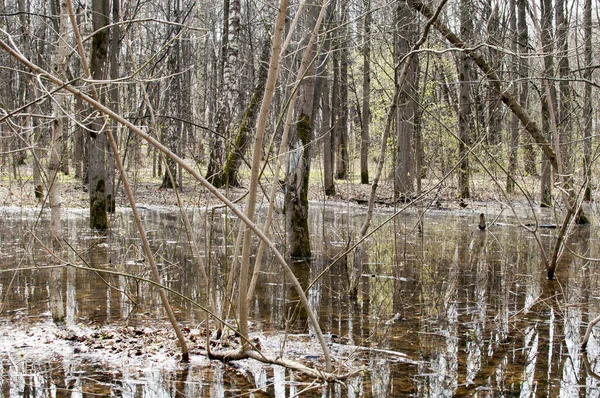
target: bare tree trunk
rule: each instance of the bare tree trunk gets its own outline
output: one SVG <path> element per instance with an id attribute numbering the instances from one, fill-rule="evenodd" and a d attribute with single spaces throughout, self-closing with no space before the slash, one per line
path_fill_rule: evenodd
<path id="1" fill-rule="evenodd" d="M 224 44 L 224 50 L 222 80 L 222 84 L 219 98 L 220 98 L 219 112 L 217 124 L 217 131 L 219 135 L 215 138 L 207 172 L 207 177 L 211 183 L 217 187 L 225 186 L 228 182 L 221 178 L 223 174 L 222 170 L 225 160 L 227 151 L 226 146 L 230 137 L 230 130 L 236 118 L 236 109 L 239 105 L 238 81 L 236 71 L 239 53 L 240 17 L 240 0 L 225 0 L 224 23 L 223 33 L 227 38 Z"/>
<path id="2" fill-rule="evenodd" d="M 117 153 L 116 142 L 109 129 L 107 133 L 109 136 L 109 143 L 116 155 L 115 160 L 121 176 L 124 188 L 132 210 L 135 223 L 142 242 L 144 253 L 149 264 L 153 279 L 156 283 L 163 284 L 154 257 L 154 255 L 149 245 L 149 242 L 135 203 L 123 165 Z M 161 288 L 159 294 L 164 309 L 177 337 L 182 353 L 181 362 L 189 362 L 189 353 L 185 338 L 178 323 L 168 299 L 167 292 Z"/>
<path id="3" fill-rule="evenodd" d="M 86 149 L 85 146 L 85 131 L 81 126 L 77 125 L 74 132 L 73 145 L 73 162 L 75 177 L 83 180 L 84 176 L 84 169 L 83 167 Z M 83 114 L 84 108 L 82 100 L 78 98 L 75 99 L 74 109 L 77 117 Z"/>
<path id="4" fill-rule="evenodd" d="M 89 132 L 88 155 L 88 176 L 90 208 L 90 227 L 102 231 L 108 229 L 107 205 L 106 200 L 106 167 L 105 150 L 108 145 L 104 129 L 105 119 L 102 115 L 96 114 L 93 118 Z M 92 4 L 93 12 L 92 22 L 95 33 L 92 38 L 90 61 L 90 71 L 92 79 L 99 80 L 105 80 L 108 74 L 108 51 L 110 30 L 104 28 L 109 25 L 110 5 L 109 0 L 94 0 Z M 103 95 L 101 90 L 96 90 L 99 100 Z"/>
<path id="5" fill-rule="evenodd" d="M 573 184 L 573 174 L 571 158 L 572 134 L 572 127 L 571 118 L 573 95 L 569 80 L 570 76 L 568 35 L 568 22 L 565 16 L 566 0 L 556 0 L 555 4 L 556 22 L 556 35 L 557 51 L 559 55 L 558 64 L 559 86 L 560 97 L 559 101 L 557 125 L 558 131 L 558 140 L 560 147 L 563 165 L 563 172 L 570 186 Z"/>
<path id="6" fill-rule="evenodd" d="M 584 200 L 591 201 L 591 184 L 592 174 L 591 170 L 592 160 L 592 139 L 593 115 L 592 102 L 592 64 L 593 60 L 592 53 L 592 0 L 585 0 L 584 9 L 584 41 L 585 67 L 583 75 L 585 81 L 584 84 L 583 124 L 583 160 L 585 187 Z"/>
<path id="7" fill-rule="evenodd" d="M 529 50 L 529 40 L 527 20 L 528 4 L 528 0 L 517 0 L 517 18 L 518 50 L 519 58 L 518 62 L 520 85 L 519 102 L 526 109 L 528 105 L 529 87 L 528 79 L 529 75 L 529 60 L 528 56 Z M 523 145 L 524 151 L 523 156 L 524 170 L 528 175 L 537 176 L 536 161 L 536 153 L 534 147 L 534 142 L 530 136 L 526 135 L 523 138 Z"/>
<path id="8" fill-rule="evenodd" d="M 460 164 L 458 172 L 459 176 L 458 181 L 459 197 L 464 198 L 470 198 L 470 171 L 468 151 L 470 143 L 470 125 L 473 115 L 471 104 L 471 96 L 472 62 L 467 53 L 461 53 L 459 64 L 459 115 L 458 134 L 460 141 L 458 155 Z M 473 22 L 471 13 L 472 5 L 470 0 L 460 0 L 460 29 L 462 39 L 468 43 L 473 35 Z"/>
<path id="9" fill-rule="evenodd" d="M 24 121 L 26 133 L 31 137 L 27 140 L 25 137 L 23 142 L 32 142 L 33 168 L 33 172 L 34 194 L 37 200 L 41 200 L 43 196 L 43 188 L 42 184 L 40 158 L 41 154 L 40 147 L 41 143 L 40 140 L 41 136 L 38 118 L 32 115 Z M 29 3 L 26 4 L 25 0 L 18 0 L 19 17 L 21 26 L 22 43 L 23 55 L 29 59 L 33 59 L 33 53 L 31 47 L 30 19 L 28 18 L 29 10 Z M 31 101 L 35 95 L 35 85 L 32 77 L 26 77 L 21 80 L 21 86 L 20 91 L 24 93 L 26 102 Z M 26 113 L 30 113 L 33 107 L 29 106 L 23 110 Z"/>
<path id="10" fill-rule="evenodd" d="M 330 103 L 330 95 L 329 84 L 326 76 L 322 76 L 323 79 L 321 100 L 322 118 L 323 154 L 324 189 L 325 195 L 330 196 L 335 195 L 334 168 L 333 163 L 335 146 L 334 148 L 334 137 L 332 123 L 332 113 Z"/>
<path id="11" fill-rule="evenodd" d="M 332 111 L 330 93 L 328 67 L 331 63 L 328 61 L 331 56 L 331 50 L 332 38 L 335 26 L 334 17 L 336 5 L 336 0 L 329 3 L 322 34 L 325 34 L 324 43 L 320 48 L 319 57 L 317 61 L 317 78 L 315 88 L 315 100 L 322 105 L 313 107 L 315 111 L 321 110 L 320 138 L 323 144 L 323 182 L 325 195 L 330 196 L 335 195 L 334 166 L 333 161 L 335 148 L 334 143 Z M 317 114 L 312 114 L 313 119 L 317 119 Z"/>
<path id="12" fill-rule="evenodd" d="M 317 54 L 314 42 L 322 17 L 324 10 L 320 13 L 318 5 L 307 5 L 307 28 L 309 33 L 305 37 L 305 41 L 309 43 L 303 60 L 307 65 L 301 67 L 305 68 L 306 72 L 298 90 L 296 109 L 296 123 L 288 139 L 288 149 L 290 153 L 288 159 L 285 189 L 285 204 L 286 228 L 288 240 L 289 256 L 295 258 L 309 258 L 311 254 L 308 223 L 308 187 L 310 167 L 310 145 L 313 135 L 313 122 L 311 118 L 313 114 L 316 66 L 313 60 Z"/>
<path id="13" fill-rule="evenodd" d="M 386 150 L 388 138 L 391 131 L 393 121 L 396 116 L 396 109 L 400 96 L 401 89 L 405 86 L 406 82 L 412 62 L 410 58 L 416 56 L 416 52 L 425 41 L 431 28 L 448 0 L 442 0 L 435 13 L 428 15 L 429 19 L 423 29 L 421 36 L 414 44 L 408 53 L 407 58 L 401 68 L 397 64 L 395 69 L 401 69 L 399 74 L 397 71 L 398 80 L 390 107 L 386 116 L 386 124 L 382 136 L 378 162 L 370 193 L 367 213 L 360 230 L 360 236 L 359 241 L 356 245 L 354 266 L 350 273 L 349 293 L 356 298 L 358 286 L 362 273 L 362 262 L 356 260 L 361 258 L 362 247 L 361 243 L 367 235 L 368 230 L 372 219 L 377 188 L 382 172 L 386 154 Z"/>
<path id="14" fill-rule="evenodd" d="M 240 186 L 238 179 L 238 172 L 247 149 L 250 143 L 250 138 L 249 134 L 255 122 L 257 109 L 259 108 L 264 91 L 267 77 L 267 67 L 261 67 L 259 73 L 258 79 L 252 95 L 241 120 L 232 144 L 228 151 L 227 158 L 222 170 L 219 175 L 218 180 L 225 181 L 228 186 Z M 267 60 L 269 56 L 268 53 L 269 49 L 268 42 L 265 42 L 262 53 L 261 60 Z M 267 65 L 264 61 L 260 65 Z"/>
<path id="15" fill-rule="evenodd" d="M 182 76 L 181 41 L 179 36 L 181 28 L 178 24 L 176 27 L 172 27 L 171 37 L 176 37 L 174 42 L 171 47 L 167 63 L 167 67 L 171 75 L 171 79 L 168 90 L 166 94 L 167 100 L 166 107 L 168 115 L 172 117 L 164 123 L 165 129 L 166 143 L 170 150 L 180 155 L 179 148 L 179 143 L 182 137 L 182 123 L 181 119 L 182 107 Z M 178 178 L 178 167 L 172 159 L 167 158 L 162 182 L 159 188 L 168 189 L 176 188 L 172 184 L 177 184 Z M 181 7 L 180 0 L 174 0 L 170 17 L 177 24 L 181 23 Z M 174 177 L 170 178 L 169 173 Z"/>
<path id="16" fill-rule="evenodd" d="M 518 165 L 519 126 L 519 121 L 516 115 L 512 114 L 510 119 L 509 128 L 510 134 L 509 155 L 507 171 L 506 186 L 507 193 L 513 193 L 515 189 L 515 182 L 514 180 Z M 511 47 L 513 52 L 512 61 L 512 65 L 510 69 L 510 73 L 513 81 L 518 81 L 519 75 L 518 64 L 519 60 L 518 51 L 518 41 L 519 37 L 517 29 L 517 0 L 510 0 L 509 10 L 509 30 L 514 34 Z M 515 85 L 513 92 L 515 96 L 519 96 L 519 90 L 518 85 Z"/>
<path id="17" fill-rule="evenodd" d="M 60 166 L 60 156 L 62 152 L 62 141 L 64 125 L 64 110 L 67 102 L 65 93 L 56 93 L 54 100 L 54 119 L 52 123 L 52 129 L 49 148 L 48 173 L 48 196 L 51 213 L 51 225 L 52 247 L 58 255 L 61 247 L 62 232 L 61 228 L 62 212 L 61 195 L 58 177 Z M 55 74 L 65 78 L 68 66 L 68 31 L 69 27 L 68 18 L 68 9 L 66 0 L 60 0 L 59 7 L 57 47 L 53 56 L 53 69 Z M 50 271 L 49 287 L 50 291 L 50 303 L 53 321 L 57 323 L 64 323 L 65 313 L 62 296 L 62 268 L 57 268 Z"/>
<path id="18" fill-rule="evenodd" d="M 218 78 L 217 80 L 216 95 L 217 102 L 215 111 L 216 113 L 215 133 L 211 134 L 209 146 L 209 162 L 207 167 L 206 178 L 214 185 L 218 187 L 223 185 L 223 182 L 217 180 L 218 174 L 222 167 L 224 161 L 225 151 L 225 140 L 227 128 L 225 119 L 226 103 L 224 99 L 225 91 L 225 70 L 227 63 L 227 55 L 229 34 L 230 0 L 223 0 L 223 22 L 221 36 L 221 50 L 217 74 Z"/>
<path id="19" fill-rule="evenodd" d="M 339 96 L 340 88 L 340 57 L 338 49 L 338 44 L 336 43 L 334 47 L 334 52 L 332 56 L 332 64 L 333 76 L 331 88 L 331 129 L 333 150 L 331 159 L 332 165 L 332 170 L 336 176 L 335 169 L 338 169 L 339 161 L 340 122 L 339 121 L 340 94 Z"/>
<path id="20" fill-rule="evenodd" d="M 553 40 L 552 33 L 553 17 L 552 0 L 542 0 L 541 5 L 541 34 L 542 48 L 544 55 L 544 84 L 542 84 L 542 97 L 541 101 L 542 107 L 542 129 L 551 142 L 559 137 L 552 137 L 550 119 L 557 120 L 555 115 L 549 113 L 556 111 L 556 94 L 554 84 L 554 69 Z M 544 207 L 548 207 L 552 205 L 552 171 L 547 159 L 542 159 L 542 173 L 540 183 L 540 205 Z"/>
<path id="21" fill-rule="evenodd" d="M 336 179 L 347 179 L 349 170 L 348 133 L 348 73 L 349 51 L 348 47 L 350 42 L 348 38 L 348 0 L 340 0 L 340 15 L 339 30 L 341 37 L 338 41 L 338 51 L 340 52 L 339 63 L 339 76 L 338 97 L 339 99 L 338 106 L 332 110 L 338 114 L 336 118 L 338 135 L 337 148 L 337 154 Z"/>
<path id="22" fill-rule="evenodd" d="M 73 163 L 75 178 L 78 178 L 82 180 L 82 186 L 87 185 L 87 161 L 86 130 L 82 126 L 83 120 L 85 119 L 87 110 L 84 106 L 83 101 L 79 98 L 76 97 L 74 103 L 74 108 L 75 118 L 77 121 L 73 134 L 73 145 L 72 149 L 73 155 Z M 78 59 L 73 68 L 73 74 L 79 76 L 82 74 L 83 67 L 81 59 Z M 78 7 L 75 12 L 75 17 L 78 27 L 81 23 L 82 15 L 82 7 Z"/>
<path id="23" fill-rule="evenodd" d="M 370 64 L 371 48 L 370 42 L 371 38 L 371 22 L 372 18 L 371 9 L 371 0 L 363 0 L 364 13 L 363 46 L 363 86 L 362 109 L 361 132 L 360 159 L 360 166 L 361 184 L 369 184 L 368 160 L 370 141 L 370 121 L 371 117 L 370 104 L 371 68 Z"/>
<path id="24" fill-rule="evenodd" d="M 111 35 L 109 59 L 110 65 L 110 78 L 115 81 L 119 76 L 119 57 L 121 46 L 121 29 L 118 23 L 120 20 L 120 1 L 112 0 L 112 23 L 114 24 L 111 28 Z M 114 213 L 116 209 L 115 198 L 116 200 L 115 169 L 115 165 L 114 154 L 110 145 L 106 146 L 106 190 L 107 212 Z M 118 113 L 120 112 L 119 87 L 116 83 L 110 87 L 109 94 L 109 100 L 111 105 L 111 109 Z M 112 136 L 119 142 L 118 125 L 117 121 L 111 120 Z"/>
<path id="25" fill-rule="evenodd" d="M 397 151 L 395 171 L 395 183 L 394 196 L 398 199 L 408 200 L 414 192 L 415 173 L 414 168 L 414 138 L 415 126 L 417 86 L 418 82 L 418 57 L 414 54 L 403 62 L 410 62 L 403 85 L 400 89 L 399 102 L 396 109 Z M 408 53 L 416 40 L 417 30 L 416 15 L 406 3 L 402 1 L 397 4 L 396 15 L 395 61 L 397 65 Z M 400 84 L 400 76 L 396 75 L 396 85 Z M 401 69 L 396 67 L 396 74 L 401 73 Z"/>
<path id="26" fill-rule="evenodd" d="M 489 57 L 492 67 L 496 70 L 499 77 L 502 78 L 502 55 L 496 48 L 502 46 L 502 36 L 500 30 L 500 17 L 497 3 L 489 0 L 487 5 L 489 7 L 490 14 L 488 22 L 489 41 L 491 45 L 489 49 Z M 502 119 L 500 111 L 501 103 L 499 93 L 495 92 L 490 84 L 487 91 L 488 100 L 487 119 L 487 140 L 489 144 L 496 145 L 503 142 L 502 131 L 503 133 Z"/>

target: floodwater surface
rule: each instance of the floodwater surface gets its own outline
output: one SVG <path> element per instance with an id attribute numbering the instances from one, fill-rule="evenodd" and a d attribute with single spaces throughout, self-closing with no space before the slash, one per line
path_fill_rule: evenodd
<path id="1" fill-rule="evenodd" d="M 349 205 L 312 207 L 311 218 L 313 259 L 291 264 L 304 287 L 325 271 L 307 293 L 339 369 L 358 372 L 341 383 L 322 384 L 286 369 L 249 360 L 225 364 L 205 358 L 194 346 L 194 333 L 200 336 L 207 327 L 205 313 L 191 302 L 210 305 L 231 320 L 234 308 L 228 312 L 226 292 L 239 221 L 226 211 L 190 211 L 193 233 L 209 275 L 210 288 L 207 293 L 177 210 L 170 208 L 141 208 L 141 214 L 165 285 L 192 300 L 170 295 L 175 312 L 190 341 L 192 360 L 187 366 L 177 363 L 178 348 L 160 343 L 168 328 L 157 290 L 142 280 L 67 266 L 117 271 L 141 278 L 151 278 L 129 210 L 116 213 L 109 237 L 99 237 L 89 230 L 85 212 L 66 211 L 62 249 L 51 245 L 46 232 L 50 213 L 13 208 L 0 208 L 0 359 L 0 393 L 5 397 L 55 397 L 110 396 L 123 397 L 274 396 L 363 397 L 406 396 L 427 397 L 600 396 L 600 348 L 593 334 L 585 356 L 579 350 L 588 322 L 600 314 L 600 265 L 589 258 L 600 258 L 597 226 L 574 228 L 558 268 L 556 281 L 547 280 L 541 251 L 551 254 L 556 229 L 538 229 L 536 235 L 520 226 L 512 214 L 503 214 L 485 231 L 478 230 L 479 211 L 429 211 L 424 214 L 422 232 L 418 231 L 416 213 L 408 210 L 380 228 L 365 241 L 359 258 L 352 253 L 330 266 L 356 240 L 366 209 Z M 282 353 L 303 363 L 322 367 L 324 361 L 305 313 L 296 310 L 297 295 L 270 254 L 266 255 L 251 309 L 251 331 L 263 347 L 280 345 Z M 360 263 L 363 267 L 356 298 L 348 294 L 348 268 Z M 552 223 L 552 213 L 524 214 L 522 221 Z M 56 326 L 52 319 L 55 306 L 64 309 L 65 326 Z M 378 226 L 393 213 L 380 210 L 371 225 Z M 276 227 L 272 234 L 282 249 L 286 231 Z M 95 343 L 85 345 L 85 332 L 91 334 Z M 39 267 L 64 265 L 53 269 Z"/>

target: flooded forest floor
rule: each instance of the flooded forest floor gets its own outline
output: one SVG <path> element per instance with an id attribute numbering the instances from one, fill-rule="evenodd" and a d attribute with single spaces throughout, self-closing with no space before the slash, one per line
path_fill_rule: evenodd
<path id="1" fill-rule="evenodd" d="M 477 180 L 472 200 L 458 201 L 453 184 L 426 181 L 420 216 L 413 205 L 389 220 L 405 203 L 394 203 L 392 183 L 380 185 L 372 228 L 379 227 L 365 242 L 364 250 L 330 265 L 356 239 L 365 215 L 371 186 L 338 180 L 336 196 L 325 199 L 317 182 L 311 183 L 309 224 L 313 248 L 312 261 L 291 264 L 302 285 L 321 275 L 306 296 L 317 314 L 338 371 L 358 370 L 357 375 L 341 383 L 322 384 L 277 366 L 264 366 L 253 360 L 225 363 L 209 360 L 205 354 L 207 343 L 214 349 L 240 344 L 234 333 L 221 340 L 215 337 L 216 325 L 191 303 L 173 297 L 174 310 L 190 348 L 192 363 L 181 365 L 174 332 L 165 320 L 156 291 L 143 282 L 118 275 L 101 275 L 71 266 L 62 268 L 60 292 L 66 311 L 66 326 L 54 325 L 50 311 L 50 271 L 40 268 L 54 260 L 44 245 L 48 205 L 35 199 L 30 178 L 5 178 L 0 188 L 0 395 L 40 397 L 106 395 L 126 397 L 231 396 L 316 396 L 320 397 L 447 396 L 600 396 L 600 344 L 593 337 L 584 356 L 579 349 L 587 324 L 600 313 L 600 235 L 596 202 L 584 205 L 594 225 L 572 228 L 554 282 L 545 277 L 543 256 L 551 250 L 557 231 L 524 225 L 557 225 L 562 208 L 542 209 L 518 196 L 509 198 L 489 179 Z M 111 217 L 111 232 L 107 238 L 90 231 L 87 219 L 88 195 L 79 180 L 61 175 L 65 238 L 69 245 L 62 258 L 68 263 L 93 268 L 106 268 L 146 278 L 149 274 L 124 196 L 117 195 L 117 213 Z M 323 368 L 321 351 L 304 317 L 290 310 L 298 298 L 279 268 L 267 258 L 251 309 L 251 339 L 270 355 L 281 353 L 304 364 Z M 197 266 L 182 228 L 175 192 L 158 189 L 161 180 L 139 177 L 131 183 L 166 285 L 192 300 L 206 300 Z M 238 220 L 196 183 L 185 180 L 179 195 L 197 233 L 210 271 L 211 297 L 217 307 L 222 305 Z M 357 298 L 348 297 L 348 266 L 362 264 Z M 223 189 L 223 193 L 243 206 L 244 188 Z M 485 213 L 491 225 L 484 233 L 478 229 L 479 213 Z M 273 234 L 281 248 L 286 237 L 282 227 L 276 227 Z M 533 194 L 539 183 L 533 177 L 522 182 Z M 209 222 L 204 215 L 209 208 L 214 213 Z M 415 226 L 424 219 L 422 231 Z"/>

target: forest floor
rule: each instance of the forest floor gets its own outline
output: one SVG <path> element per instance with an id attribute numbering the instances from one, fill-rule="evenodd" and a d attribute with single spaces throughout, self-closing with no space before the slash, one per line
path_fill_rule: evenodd
<path id="1" fill-rule="evenodd" d="M 149 172 L 135 173 L 130 182 L 137 205 L 178 207 L 178 195 L 184 207 L 209 207 L 222 205 L 218 199 L 190 177 L 184 178 L 183 187 L 175 191 L 171 189 L 160 189 L 161 178 L 151 176 Z M 433 205 L 438 208 L 452 210 L 470 206 L 476 208 L 491 202 L 499 203 L 506 200 L 506 195 L 490 177 L 475 178 L 472 185 L 478 189 L 472 189 L 472 200 L 462 201 L 457 198 L 457 191 L 452 180 L 441 182 L 434 180 L 423 180 L 424 201 L 427 207 Z M 0 206 L 35 207 L 47 206 L 48 204 L 35 198 L 30 167 L 21 167 L 15 176 L 3 171 L 0 186 Z M 309 189 L 309 200 L 313 201 L 333 203 L 353 203 L 366 206 L 370 197 L 371 185 L 361 184 L 357 178 L 351 178 L 347 180 L 336 180 L 336 195 L 324 197 L 320 179 L 311 177 Z M 89 198 L 87 189 L 81 180 L 70 175 L 59 174 L 59 183 L 63 208 L 85 209 L 89 207 Z M 377 207 L 388 207 L 398 205 L 393 199 L 393 183 L 389 180 L 384 180 L 379 183 L 375 202 Z M 221 188 L 222 193 L 234 202 L 243 203 L 247 188 Z M 116 198 L 118 207 L 130 207 L 119 181 L 119 193 Z M 522 182 L 528 192 L 534 192 L 539 184 L 536 178 L 528 178 Z M 511 200 L 523 201 L 523 195 L 512 195 Z M 270 186 L 264 186 L 260 194 L 270 192 Z M 283 192 L 280 188 L 278 195 L 283 199 Z"/>

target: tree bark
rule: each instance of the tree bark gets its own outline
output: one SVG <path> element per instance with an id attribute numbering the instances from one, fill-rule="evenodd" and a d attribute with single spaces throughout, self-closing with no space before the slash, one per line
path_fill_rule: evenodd
<path id="1" fill-rule="evenodd" d="M 508 165 L 507 169 L 506 188 L 507 193 L 513 193 L 515 190 L 515 184 L 514 177 L 516 173 L 518 165 L 519 127 L 519 119 L 512 113 L 509 124 L 510 138 Z M 518 49 L 519 35 L 517 29 L 517 0 L 510 0 L 509 10 L 509 29 L 513 36 L 512 41 L 511 49 L 513 53 L 512 58 L 512 65 L 510 69 L 510 73 L 513 81 L 518 81 L 519 77 L 519 72 L 518 63 L 520 58 L 518 55 Z M 519 88 L 516 84 L 513 90 L 513 95 L 519 96 Z"/>
<path id="2" fill-rule="evenodd" d="M 240 0 L 225 0 L 224 22 L 223 37 L 228 36 L 224 45 L 225 56 L 223 57 L 222 80 L 217 128 L 218 136 L 215 137 L 207 172 L 207 177 L 211 183 L 217 187 L 224 187 L 228 182 L 221 177 L 223 176 L 222 169 L 224 165 L 227 151 L 226 146 L 230 137 L 230 131 L 236 119 L 236 109 L 239 105 L 238 81 L 236 71 L 238 61 L 240 26 Z"/>
<path id="3" fill-rule="evenodd" d="M 313 137 L 313 122 L 312 118 L 314 98 L 316 66 L 314 60 L 317 53 L 314 44 L 325 9 L 323 7 L 320 14 L 318 5 L 307 5 L 307 28 L 309 33 L 305 36 L 305 40 L 308 44 L 303 57 L 301 68 L 305 70 L 298 91 L 296 107 L 296 121 L 287 142 L 289 152 L 285 188 L 285 204 L 286 228 L 288 240 L 289 256 L 293 258 L 311 258 L 311 252 L 308 223 L 308 187 L 310 167 L 310 143 Z"/>
<path id="4" fill-rule="evenodd" d="M 333 165 L 335 146 L 334 145 L 334 138 L 332 122 L 332 115 L 330 101 L 330 95 L 329 84 L 326 76 L 321 76 L 324 80 L 322 87 L 321 103 L 322 115 L 322 120 L 323 154 L 324 191 L 326 196 L 332 196 L 336 194 L 334 178 L 334 165 Z"/>
<path id="5" fill-rule="evenodd" d="M 573 182 L 573 174 L 571 158 L 572 135 L 572 127 L 571 118 L 573 97 L 573 92 L 569 81 L 570 77 L 568 28 L 568 22 L 565 16 L 566 0 L 556 0 L 555 4 L 556 22 L 556 39 L 558 58 L 559 96 L 558 116 L 557 123 L 558 135 L 557 139 L 559 143 L 561 151 L 561 157 L 563 164 L 563 173 L 570 186 Z"/>
<path id="6" fill-rule="evenodd" d="M 583 160 L 585 188 L 584 196 L 584 200 L 588 201 L 592 200 L 591 187 L 592 174 L 591 170 L 592 162 L 592 135 L 593 119 L 592 96 L 592 64 L 593 60 L 592 41 L 592 0 L 585 0 L 584 9 L 584 46 L 585 68 L 583 74 L 584 80 L 583 129 Z"/>
<path id="7" fill-rule="evenodd" d="M 528 107 L 529 85 L 528 81 L 529 73 L 529 38 L 527 21 L 528 5 L 528 0 L 517 0 L 517 16 L 518 52 L 519 58 L 518 63 L 520 84 L 519 101 L 524 108 Z M 523 139 L 523 155 L 524 171 L 531 176 L 537 176 L 538 174 L 536 167 L 536 155 L 533 138 L 527 135 Z"/>
<path id="8" fill-rule="evenodd" d="M 261 67 L 259 73 L 258 79 L 252 95 L 241 120 L 232 144 L 229 148 L 226 161 L 217 179 L 220 181 L 224 181 L 226 185 L 237 187 L 241 185 L 238 179 L 238 173 L 245 153 L 250 143 L 250 139 L 249 135 L 251 128 L 255 123 L 257 109 L 259 108 L 264 91 L 267 77 L 267 67 Z M 266 65 L 269 55 L 269 46 L 265 42 L 261 58 L 261 65 Z"/>
<path id="9" fill-rule="evenodd" d="M 119 76 L 119 65 L 121 46 L 121 29 L 118 23 L 120 20 L 120 1 L 112 0 L 112 21 L 114 25 L 111 28 L 110 51 L 109 55 L 110 69 L 110 78 L 115 81 Z M 110 145 L 106 146 L 106 190 L 107 212 L 114 213 L 116 209 L 115 198 L 116 194 L 115 175 L 115 165 L 114 154 Z M 112 84 L 109 91 L 109 95 L 111 107 L 115 112 L 120 113 L 119 88 L 118 84 Z M 115 120 L 111 120 L 111 125 L 112 133 L 116 140 L 119 141 L 118 124 Z"/>
<path id="10" fill-rule="evenodd" d="M 92 120 L 89 131 L 88 152 L 88 189 L 90 205 L 90 227 L 102 231 L 108 229 L 108 224 L 106 194 L 106 165 L 105 150 L 108 144 L 104 129 L 106 119 L 102 115 L 95 113 Z M 111 30 L 103 29 L 109 25 L 110 5 L 109 0 L 94 0 L 92 4 L 93 14 L 92 21 L 94 33 L 92 37 L 90 61 L 90 73 L 93 80 L 105 80 L 108 75 L 108 49 Z M 101 102 L 104 94 L 100 89 L 95 89 Z"/>
<path id="11" fill-rule="evenodd" d="M 362 109 L 361 132 L 360 161 L 361 184 L 369 184 L 368 160 L 370 141 L 370 125 L 371 113 L 370 109 L 371 73 L 370 59 L 371 55 L 371 47 L 370 43 L 371 37 L 371 22 L 372 18 L 371 7 L 371 0 L 363 0 L 364 11 L 363 46 L 363 86 Z"/>
<path id="12" fill-rule="evenodd" d="M 175 37 L 175 40 L 171 47 L 167 62 L 167 67 L 171 77 L 169 87 L 168 86 L 166 109 L 170 118 L 164 123 L 165 129 L 166 145 L 175 153 L 180 154 L 179 144 L 182 137 L 182 82 L 182 74 L 181 42 L 178 36 L 181 30 L 181 26 L 177 25 L 172 28 L 170 37 Z M 170 189 L 177 188 L 172 184 L 177 184 L 178 178 L 178 166 L 172 159 L 167 158 L 162 182 L 159 188 L 166 189 Z M 181 7 L 180 0 L 174 0 L 170 18 L 177 24 L 181 23 Z M 168 175 L 172 174 L 172 178 Z"/>
<path id="13" fill-rule="evenodd" d="M 54 119 L 52 123 L 52 129 L 49 148 L 48 171 L 48 196 L 51 213 L 51 227 L 52 249 L 58 254 L 60 253 L 62 234 L 61 226 L 62 216 L 62 208 L 60 187 L 58 179 L 58 174 L 60 170 L 60 155 L 62 151 L 62 141 L 64 125 L 64 110 L 67 102 L 65 93 L 56 93 L 54 100 Z M 58 11 L 58 33 L 56 50 L 52 58 L 53 68 L 55 75 L 65 78 L 67 72 L 69 48 L 68 43 L 68 9 L 66 0 L 60 0 Z M 65 313 L 62 296 L 62 269 L 57 268 L 50 271 L 49 287 L 50 293 L 50 302 L 52 317 L 55 323 L 63 323 L 65 319 Z"/>
<path id="14" fill-rule="evenodd" d="M 556 93 L 554 83 L 554 50 L 552 30 L 553 22 L 553 13 L 552 0 L 542 0 L 541 5 L 541 39 L 544 63 L 544 75 L 542 85 L 542 96 L 541 100 L 542 112 L 542 129 L 550 141 L 560 139 L 557 137 L 553 137 L 550 120 L 557 120 L 557 115 L 554 113 L 556 109 Z M 542 159 L 542 173 L 540 181 L 540 205 L 544 207 L 550 207 L 553 201 L 552 196 L 552 170 L 546 159 Z"/>
<path id="15" fill-rule="evenodd" d="M 407 58 L 404 62 L 409 62 L 406 76 L 400 89 L 399 102 L 396 108 L 397 152 L 395 170 L 395 187 L 394 192 L 396 199 L 408 200 L 414 192 L 415 173 L 414 168 L 414 142 L 416 109 L 417 105 L 416 101 L 418 80 L 418 57 L 416 54 Z M 408 53 L 416 41 L 417 29 L 416 13 L 402 0 L 397 6 L 396 25 L 395 64 L 399 63 Z M 400 85 L 400 78 L 401 68 L 396 67 L 396 84 Z"/>
<path id="16" fill-rule="evenodd" d="M 489 48 L 489 57 L 492 68 L 494 68 L 499 77 L 502 78 L 502 53 L 496 49 L 502 45 L 502 36 L 500 30 L 500 19 L 498 6 L 495 2 L 488 0 L 488 4 L 490 15 L 488 19 L 488 23 L 489 41 L 491 45 Z M 501 102 L 499 97 L 499 93 L 495 92 L 493 87 L 488 84 L 487 95 L 487 101 L 488 105 L 487 112 L 487 143 L 493 145 L 497 145 L 503 142 L 502 136 L 503 130 L 501 112 Z"/>
<path id="17" fill-rule="evenodd" d="M 349 56 L 348 21 L 349 5 L 347 0 L 340 0 L 340 20 L 338 30 L 340 33 L 341 37 L 338 41 L 339 61 L 339 92 L 337 93 L 339 101 L 333 111 L 337 113 L 336 121 L 337 125 L 337 153 L 336 178 L 344 180 L 348 178 L 349 169 L 349 156 L 348 143 L 349 139 L 348 128 L 348 70 Z"/>
<path id="18" fill-rule="evenodd" d="M 439 21 L 428 7 L 418 0 L 413 0 L 410 5 L 418 10 L 421 14 L 428 18 L 435 18 L 434 26 L 446 39 L 450 43 L 455 46 L 463 52 L 469 55 L 481 71 L 485 74 L 488 79 L 496 88 L 497 92 L 501 93 L 501 97 L 503 102 L 519 119 L 530 136 L 535 141 L 554 171 L 556 171 L 563 188 L 563 192 L 568 208 L 574 208 L 577 204 L 577 199 L 573 190 L 569 190 L 562 178 L 560 171 L 561 167 L 560 158 L 554 150 L 552 145 L 545 136 L 534 121 L 523 107 L 509 91 L 503 88 L 499 79 L 495 72 L 484 59 L 477 53 L 476 49 L 471 49 L 445 25 Z M 575 222 L 578 224 L 589 224 L 589 220 L 580 206 L 575 215 Z"/>
<path id="19" fill-rule="evenodd" d="M 460 140 L 458 154 L 460 164 L 458 171 L 458 194 L 460 198 L 470 198 L 470 170 L 468 153 L 470 144 L 470 124 L 473 117 L 471 95 L 472 65 L 472 61 L 467 53 L 461 51 L 459 65 L 459 109 L 458 136 Z M 468 44 L 471 39 L 473 34 L 472 5 L 470 0 L 460 0 L 460 30 L 462 39 Z"/>

